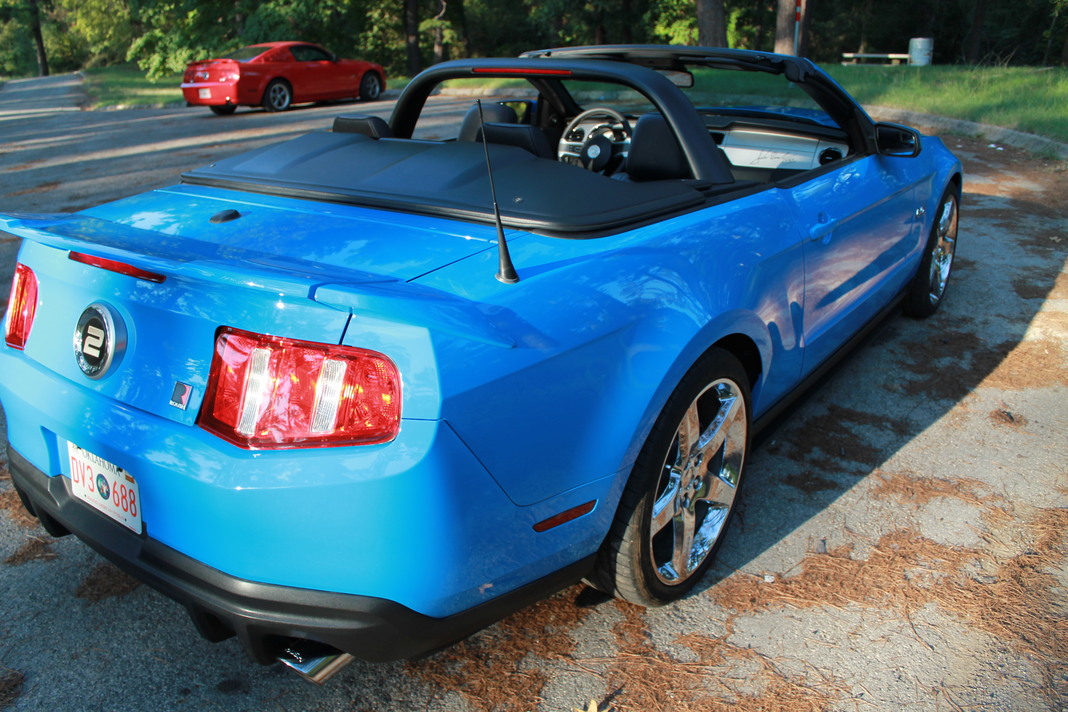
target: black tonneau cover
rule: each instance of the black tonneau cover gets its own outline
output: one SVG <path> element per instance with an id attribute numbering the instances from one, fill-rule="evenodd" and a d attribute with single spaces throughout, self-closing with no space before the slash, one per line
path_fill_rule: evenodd
<path id="1" fill-rule="evenodd" d="M 358 134 L 324 132 L 313 133 L 217 162 L 182 175 L 185 183 L 204 185 L 480 221 L 493 221 L 492 205 L 483 144 L 470 142 L 443 142 L 402 139 L 374 139 Z M 577 167 L 539 157 L 513 146 L 490 145 L 496 190 L 504 223 L 509 227 L 548 232 L 577 233 L 615 230 L 702 205 L 706 197 L 694 186 L 676 181 L 636 183 L 609 179 Z"/>

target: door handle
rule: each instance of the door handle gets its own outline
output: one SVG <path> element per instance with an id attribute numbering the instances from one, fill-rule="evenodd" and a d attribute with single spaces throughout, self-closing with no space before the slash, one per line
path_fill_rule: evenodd
<path id="1" fill-rule="evenodd" d="M 826 213 L 822 212 L 817 215 L 817 222 L 809 229 L 809 239 L 812 241 L 829 241 L 831 235 L 837 224 L 837 221 L 830 220 Z"/>

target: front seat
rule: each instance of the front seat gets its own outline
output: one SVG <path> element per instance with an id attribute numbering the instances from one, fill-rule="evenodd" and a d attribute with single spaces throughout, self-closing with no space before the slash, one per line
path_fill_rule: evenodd
<path id="1" fill-rule="evenodd" d="M 485 123 L 517 124 L 519 118 L 512 107 L 498 103 L 485 103 L 482 108 Z M 457 139 L 461 141 L 473 142 L 479 139 L 480 134 L 479 130 L 480 126 L 479 107 L 475 104 L 469 108 L 463 119 Z"/>
<path id="2" fill-rule="evenodd" d="M 635 181 L 669 180 L 692 179 L 693 174 L 685 155 L 672 130 L 660 113 L 649 113 L 641 116 L 634 126 L 628 155 L 624 169 L 629 179 Z"/>

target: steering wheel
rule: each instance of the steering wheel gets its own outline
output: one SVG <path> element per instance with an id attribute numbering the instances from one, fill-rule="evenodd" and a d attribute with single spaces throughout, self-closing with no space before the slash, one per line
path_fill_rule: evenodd
<path id="1" fill-rule="evenodd" d="M 632 131 L 629 122 L 621 113 L 606 107 L 595 107 L 580 113 L 572 119 L 562 133 L 558 148 L 558 157 L 561 161 L 578 164 L 589 170 L 609 175 L 617 169 L 621 162 L 619 158 L 628 148 Z M 597 124 L 579 140 L 571 139 L 572 134 L 584 123 L 596 117 L 604 117 L 610 121 Z"/>

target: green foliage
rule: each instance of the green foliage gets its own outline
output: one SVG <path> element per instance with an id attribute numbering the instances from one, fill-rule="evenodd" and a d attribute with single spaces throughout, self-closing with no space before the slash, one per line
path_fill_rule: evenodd
<path id="1" fill-rule="evenodd" d="M 36 0 L 47 50 L 56 71 L 113 64 L 130 59 L 154 77 L 178 71 L 189 61 L 217 56 L 247 44 L 288 39 L 316 41 L 342 56 L 362 57 L 385 65 L 392 75 L 402 71 L 407 62 L 403 14 L 406 3 L 397 0 L 67 0 Z M 974 62 L 990 66 L 1068 64 L 1068 0 L 937 0 L 896 0 L 890 4 L 873 0 L 820 0 L 809 3 L 809 56 L 818 61 L 835 64 L 844 51 L 906 52 L 910 37 L 933 37 L 935 64 Z M 695 0 L 416 0 L 419 28 L 418 44 L 423 66 L 441 57 L 516 55 L 524 50 L 571 44 L 662 42 L 687 45 L 697 41 Z M 36 72 L 29 0 L 0 0 L 0 72 L 17 76 Z M 777 0 L 724 0 L 730 46 L 767 51 L 773 49 Z"/>
<path id="2" fill-rule="evenodd" d="M 235 28 L 240 16 L 234 12 L 234 4 L 217 1 L 201 2 L 194 0 L 166 0 L 159 2 L 143 4 L 138 13 L 137 21 L 144 29 L 129 48 L 127 59 L 134 61 L 153 78 L 180 71 L 190 62 L 216 56 L 236 47 Z"/>
<path id="3" fill-rule="evenodd" d="M 13 20 L 4 21 L 0 19 L 0 76 L 24 76 L 34 73 L 36 68 L 34 49 L 31 39 L 21 24 Z"/>
<path id="4" fill-rule="evenodd" d="M 656 41 L 671 44 L 693 45 L 697 43 L 698 31 L 694 4 L 693 0 L 661 0 L 652 7 L 649 12 L 649 18 Z"/>
<path id="5" fill-rule="evenodd" d="M 51 41 L 45 41 L 53 55 L 57 44 L 63 41 L 62 36 L 67 36 L 68 40 L 79 44 L 84 58 L 83 65 L 94 66 L 122 62 L 134 37 L 131 8 L 127 0 L 54 0 L 53 26 L 61 31 L 54 33 Z"/>

